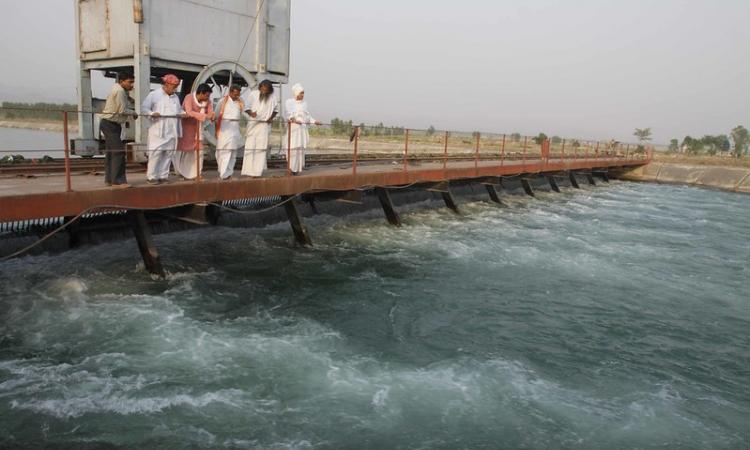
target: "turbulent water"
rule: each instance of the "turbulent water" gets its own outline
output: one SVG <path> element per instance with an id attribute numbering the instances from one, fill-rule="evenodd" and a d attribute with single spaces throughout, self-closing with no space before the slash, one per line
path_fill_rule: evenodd
<path id="1" fill-rule="evenodd" d="M 293 248 L 287 224 L 261 230 L 214 228 L 156 237 L 170 274 L 168 281 L 151 280 L 139 265 L 134 242 L 119 242 L 58 255 L 27 258 L 3 264 L 0 291 L 0 444 L 7 446 L 91 448 L 376 448 L 747 448 L 750 444 L 750 196 L 681 187 L 615 183 L 606 186 L 529 199 L 512 195 L 503 208 L 480 202 L 463 205 L 463 216 L 456 216 L 438 204 L 405 213 L 403 229 L 389 228 L 378 211 L 343 220 L 320 216 L 308 222 L 317 246 L 309 250 Z"/>

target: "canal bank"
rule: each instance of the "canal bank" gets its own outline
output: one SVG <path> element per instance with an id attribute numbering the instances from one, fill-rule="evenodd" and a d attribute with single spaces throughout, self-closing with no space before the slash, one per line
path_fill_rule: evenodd
<path id="1" fill-rule="evenodd" d="M 675 184 L 681 184 L 712 188 L 735 192 L 750 193 L 750 168 L 743 167 L 713 166 L 686 164 L 679 164 L 659 162 L 652 163 L 629 170 L 623 170 L 616 173 L 616 178 L 629 181 L 653 182 Z"/>

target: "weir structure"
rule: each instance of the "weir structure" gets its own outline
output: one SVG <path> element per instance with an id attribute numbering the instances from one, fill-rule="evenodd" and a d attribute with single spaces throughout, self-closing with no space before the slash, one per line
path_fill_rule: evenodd
<path id="1" fill-rule="evenodd" d="M 506 135 L 473 133 L 468 134 L 401 129 L 386 137 L 374 133 L 375 126 L 364 134 L 361 127 L 352 127 L 352 134 L 325 125 L 312 133 L 309 166 L 299 175 L 292 174 L 288 163 L 290 148 L 281 149 L 262 178 L 235 177 L 220 181 L 207 163 L 202 176 L 190 181 L 174 181 L 167 184 L 148 185 L 142 166 L 130 165 L 128 176 L 132 188 L 118 189 L 104 186 L 100 171 L 76 171 L 76 163 L 95 164 L 97 160 L 72 159 L 67 151 L 60 170 L 46 170 L 43 163 L 19 173 L 3 175 L 4 167 L 0 166 L 0 233 L 18 224 L 36 224 L 46 221 L 48 225 L 40 240 L 65 229 L 70 236 L 70 246 L 77 245 L 77 224 L 87 217 L 96 216 L 103 222 L 109 216 L 126 216 L 147 270 L 155 275 L 164 276 L 165 271 L 152 236 L 150 216 L 167 217 L 194 225 L 212 226 L 223 211 L 239 211 L 236 205 L 263 199 L 267 200 L 252 212 L 260 214 L 282 207 L 297 243 L 304 246 L 314 245 L 299 209 L 306 202 L 315 212 L 317 202 L 333 200 L 346 203 L 361 203 L 364 196 L 376 197 L 388 222 L 394 226 L 403 225 L 391 195 L 395 191 L 430 191 L 439 194 L 447 208 L 460 215 L 460 207 L 453 190 L 455 186 L 477 185 L 486 189 L 489 201 L 501 205 L 505 183 L 518 184 L 528 196 L 535 196 L 534 187 L 544 183 L 553 192 L 560 192 L 559 180 L 579 189 L 581 179 L 595 186 L 595 177 L 608 182 L 608 172 L 649 164 L 652 150 L 619 145 L 600 149 L 600 143 L 575 141 L 573 149 L 565 140 L 552 144 L 550 140 L 514 139 L 512 143 Z M 0 261 L 25 254 L 29 247 L 1 256 Z"/>

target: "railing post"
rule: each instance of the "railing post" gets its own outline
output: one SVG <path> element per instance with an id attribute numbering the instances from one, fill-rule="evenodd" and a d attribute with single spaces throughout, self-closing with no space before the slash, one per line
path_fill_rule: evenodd
<path id="1" fill-rule="evenodd" d="M 504 163 L 505 155 L 505 148 L 506 138 L 506 134 L 503 134 L 502 142 L 501 147 L 501 167 Z"/>
<path id="2" fill-rule="evenodd" d="M 522 169 L 524 172 L 526 168 L 527 145 L 528 137 L 526 136 L 524 136 L 523 152 Z"/>
<path id="3" fill-rule="evenodd" d="M 479 176 L 478 175 L 478 169 L 479 157 L 480 145 L 481 133 L 477 132 L 476 133 L 475 156 L 475 175 Z"/>
<path id="4" fill-rule="evenodd" d="M 565 148 L 566 140 L 564 139 L 562 140 L 561 155 L 561 162 L 563 162 L 564 164 L 565 158 Z"/>
<path id="5" fill-rule="evenodd" d="M 357 175 L 357 171 L 358 149 L 358 145 L 360 130 L 360 126 L 355 126 L 354 143 L 353 166 L 353 175 Z"/>
<path id="6" fill-rule="evenodd" d="M 625 159 L 628 160 L 629 158 L 629 146 L 631 145 L 627 144 L 626 147 L 626 152 Z"/>
<path id="7" fill-rule="evenodd" d="M 286 175 L 289 176 L 291 175 L 291 126 L 292 124 L 290 119 L 288 122 L 287 120 L 287 166 Z"/>
<path id="8" fill-rule="evenodd" d="M 69 127 L 68 112 L 63 110 L 63 127 L 64 149 L 65 168 L 66 188 L 67 193 L 72 191 L 71 169 L 70 154 L 69 131 Z"/>
<path id="9" fill-rule="evenodd" d="M 410 131 L 407 127 L 407 129 L 405 129 L 405 143 L 403 161 L 404 171 L 408 171 L 408 159 L 409 141 Z"/>
<path id="10" fill-rule="evenodd" d="M 449 133 L 447 130 L 445 133 L 444 147 L 443 164 L 443 170 L 445 170 L 447 166 L 448 150 L 448 145 Z"/>
<path id="11" fill-rule="evenodd" d="M 196 132 L 196 144 L 195 148 L 196 156 L 196 182 L 201 182 L 201 162 L 202 164 L 201 155 L 201 147 L 202 143 L 201 134 L 201 122 L 194 118 L 198 124 L 198 128 Z"/>
<path id="12" fill-rule="evenodd" d="M 599 152 L 600 142 L 598 141 L 596 142 L 595 155 L 595 159 L 599 159 L 600 155 Z"/>

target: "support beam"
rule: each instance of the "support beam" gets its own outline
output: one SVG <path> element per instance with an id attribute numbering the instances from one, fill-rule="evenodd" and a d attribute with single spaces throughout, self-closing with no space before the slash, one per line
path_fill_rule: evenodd
<path id="1" fill-rule="evenodd" d="M 590 186 L 596 186 L 596 183 L 591 173 L 586 173 L 586 177 Z"/>
<path id="2" fill-rule="evenodd" d="M 138 247 L 143 259 L 146 270 L 152 274 L 164 278 L 166 275 L 164 270 L 157 250 L 153 240 L 150 227 L 146 219 L 144 211 L 140 210 L 128 210 L 127 215 L 130 225 L 134 233 Z"/>
<path id="3" fill-rule="evenodd" d="M 297 242 L 301 245 L 306 246 L 311 246 L 312 242 L 306 228 L 303 223 L 301 216 L 298 210 L 294 199 L 287 196 L 283 197 L 284 203 L 284 207 Z"/>
<path id="4" fill-rule="evenodd" d="M 535 195 L 528 180 L 529 179 L 523 178 L 520 179 L 523 189 L 528 196 L 534 197 Z"/>
<path id="5" fill-rule="evenodd" d="M 491 201 L 497 204 L 502 204 L 502 202 L 499 197 L 499 195 L 496 189 L 495 185 L 489 184 L 485 184 L 485 187 L 489 195 Z"/>
<path id="6" fill-rule="evenodd" d="M 592 172 L 603 181 L 606 183 L 609 183 L 610 181 L 608 175 L 606 171 L 595 171 L 597 172 Z"/>
<path id="7" fill-rule="evenodd" d="M 388 221 L 392 225 L 397 227 L 401 227 L 401 223 L 400 218 L 393 205 L 392 200 L 388 191 L 386 188 L 378 187 L 375 191 Z"/>
<path id="8" fill-rule="evenodd" d="M 580 189 L 580 185 L 578 183 L 574 172 L 569 172 L 569 177 L 571 185 L 576 189 Z"/>
<path id="9" fill-rule="evenodd" d="M 554 192 L 560 193 L 561 191 L 553 175 L 549 175 L 547 176 L 546 177 L 548 182 L 551 188 Z"/>
<path id="10" fill-rule="evenodd" d="M 445 191 L 441 192 L 442 197 L 447 207 L 457 214 L 460 214 L 457 204 L 453 195 L 448 186 Z"/>

